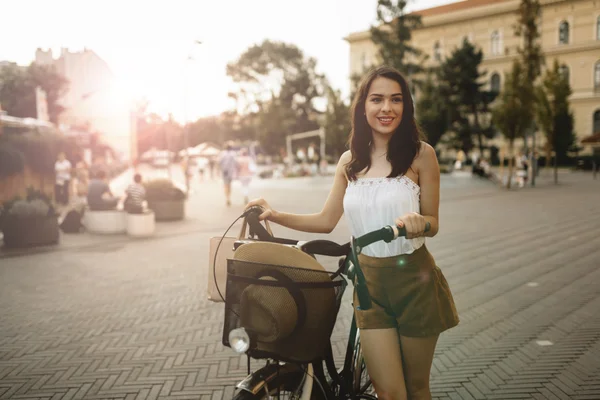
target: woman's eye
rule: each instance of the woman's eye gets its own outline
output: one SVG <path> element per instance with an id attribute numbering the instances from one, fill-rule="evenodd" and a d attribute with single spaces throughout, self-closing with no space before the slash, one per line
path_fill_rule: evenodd
<path id="1" fill-rule="evenodd" d="M 396 103 L 402 103 L 403 99 L 401 98 L 395 98 L 392 100 Z"/>

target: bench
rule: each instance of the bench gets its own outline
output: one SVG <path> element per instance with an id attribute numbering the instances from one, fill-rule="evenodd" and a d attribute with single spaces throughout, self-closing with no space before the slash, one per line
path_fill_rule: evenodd
<path id="1" fill-rule="evenodd" d="M 128 235 L 132 237 L 148 237 L 153 235 L 155 231 L 155 216 L 153 211 L 149 210 L 145 212 L 140 214 L 135 214 L 131 213 L 127 214 L 127 226 L 126 230 Z"/>
<path id="2" fill-rule="evenodd" d="M 86 209 L 83 218 L 83 224 L 88 232 L 96 234 L 124 234 L 127 230 L 127 214 L 121 210 L 107 210 L 99 211 Z"/>

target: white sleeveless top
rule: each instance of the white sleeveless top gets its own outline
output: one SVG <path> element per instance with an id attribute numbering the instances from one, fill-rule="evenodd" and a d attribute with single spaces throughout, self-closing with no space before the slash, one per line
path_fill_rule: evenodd
<path id="1" fill-rule="evenodd" d="M 397 218 L 409 212 L 420 212 L 420 187 L 409 178 L 403 175 L 398 177 L 390 178 L 360 178 L 354 181 L 349 181 L 346 190 L 343 203 L 345 217 L 352 235 L 356 237 L 381 228 L 387 225 L 393 225 Z M 380 258 L 412 253 L 425 243 L 425 236 L 413 239 L 400 238 L 388 243 L 381 241 L 363 248 L 362 253 L 368 256 Z"/>

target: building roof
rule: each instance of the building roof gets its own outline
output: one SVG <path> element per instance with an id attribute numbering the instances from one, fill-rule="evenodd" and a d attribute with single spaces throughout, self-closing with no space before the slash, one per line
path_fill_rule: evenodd
<path id="1" fill-rule="evenodd" d="M 489 6 L 504 3 L 512 0 L 463 0 L 440 6 L 415 11 L 411 13 L 424 17 L 428 17 L 441 15 L 468 10 L 483 6 Z M 370 32 L 368 31 L 356 32 L 352 33 L 345 38 L 345 40 L 349 41 L 366 39 L 370 37 Z"/>
<path id="2" fill-rule="evenodd" d="M 443 5 L 413 12 L 414 14 L 418 14 L 424 17 L 438 15 L 470 9 L 477 7 L 496 4 L 505 2 L 510 0 L 465 0 Z"/>

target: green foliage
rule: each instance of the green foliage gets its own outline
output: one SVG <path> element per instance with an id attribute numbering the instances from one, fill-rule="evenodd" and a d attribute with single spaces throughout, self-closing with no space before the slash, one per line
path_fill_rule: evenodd
<path id="1" fill-rule="evenodd" d="M 234 129 L 233 134 L 244 132 L 253 136 L 247 139 L 258 139 L 268 151 L 275 152 L 285 144 L 285 137 L 290 134 L 319 128 L 316 119 L 323 111 L 316 109 L 315 100 L 323 96 L 326 85 L 324 76 L 316 72 L 316 59 L 307 57 L 296 45 L 266 40 L 262 43 L 251 47 L 234 62 L 228 64 L 227 73 L 238 86 L 237 92 L 230 93 L 230 97 L 235 100 L 240 117 L 236 123 L 231 125 Z"/>
<path id="2" fill-rule="evenodd" d="M 509 155 L 510 159 L 507 186 L 510 190 L 513 168 L 513 149 L 515 139 L 523 136 L 531 121 L 530 117 L 531 113 L 526 107 L 521 92 L 523 85 L 523 80 L 527 79 L 524 73 L 523 67 L 519 61 L 515 59 L 510 73 L 506 78 L 504 87 L 499 96 L 499 101 L 493 110 L 493 119 L 494 123 L 506 138 L 509 143 Z"/>
<path id="3" fill-rule="evenodd" d="M 22 217 L 46 217 L 55 216 L 56 212 L 51 200 L 47 195 L 42 192 L 31 187 L 29 187 L 25 198 L 23 199 L 19 196 L 16 197 L 4 203 L 0 209 L 0 230 L 5 225 L 7 216 Z"/>
<path id="4" fill-rule="evenodd" d="M 406 14 L 405 9 L 407 4 L 407 0 L 378 0 L 377 7 L 377 22 L 378 26 L 371 27 L 371 38 L 379 50 L 379 56 L 382 62 L 397 69 L 413 83 L 421 83 L 413 76 L 424 71 L 423 62 L 426 57 L 421 50 L 416 47 L 411 45 L 412 31 L 422 26 L 421 17 L 417 14 Z"/>
<path id="5" fill-rule="evenodd" d="M 499 102 L 493 111 L 493 119 L 498 128 L 511 143 L 516 139 L 523 136 L 524 131 L 529 125 L 529 111 L 525 109 L 523 99 L 521 95 L 521 89 L 523 85 L 523 80 L 527 78 L 523 73 L 523 67 L 519 61 L 515 59 L 510 73 L 506 78 L 504 87 L 499 96 Z"/>
<path id="6" fill-rule="evenodd" d="M 343 100 L 341 96 L 341 92 L 330 87 L 327 88 L 327 109 L 325 114 L 323 127 L 326 135 L 326 147 L 333 156 L 337 158 L 347 149 L 346 145 L 351 128 L 350 122 L 351 118 L 350 113 L 350 108 Z"/>
<path id="7" fill-rule="evenodd" d="M 26 69 L 17 65 L 16 62 L 0 67 L 0 102 L 2 105 L 2 109 L 12 116 L 23 118 L 29 117 L 32 118 L 36 116 L 35 99 L 35 88 L 33 82 Z"/>
<path id="8" fill-rule="evenodd" d="M 59 104 L 60 97 L 64 94 L 68 87 L 68 81 L 61 75 L 57 72 L 53 66 L 38 65 L 34 63 L 27 67 L 21 67 L 13 63 L 0 68 L 0 102 L 4 111 L 6 111 L 9 115 L 22 118 L 30 117 L 34 119 L 37 115 L 36 107 L 35 88 L 39 87 L 45 91 L 47 99 L 49 117 L 51 122 L 58 123 L 58 118 L 65 108 Z"/>
<path id="9" fill-rule="evenodd" d="M 69 81 L 63 76 L 57 72 L 54 66 L 48 65 L 40 65 L 33 63 L 28 67 L 27 72 L 36 87 L 38 86 L 45 91 L 47 101 L 49 118 L 52 123 L 57 124 L 59 117 L 66 109 L 59 102 L 61 97 L 67 92 Z"/>
<path id="10" fill-rule="evenodd" d="M 8 143 L 4 140 L 0 140 L 0 178 L 9 177 L 21 173 L 24 169 L 25 164 L 23 154 Z"/>
<path id="11" fill-rule="evenodd" d="M 524 110 L 528 112 L 529 120 L 534 120 L 536 96 L 534 87 L 536 79 L 540 76 L 542 66 L 544 63 L 544 57 L 539 39 L 540 39 L 540 31 L 538 25 L 541 8 L 538 0 L 521 0 L 518 12 L 517 23 L 515 26 L 515 35 L 522 39 L 522 46 L 519 46 L 518 51 L 525 78 L 521 80 L 520 95 Z"/>
<path id="12" fill-rule="evenodd" d="M 154 201 L 183 200 L 187 197 L 184 191 L 174 185 L 172 181 L 168 179 L 156 179 L 143 183 L 146 191 L 146 200 L 150 202 L 150 201 Z"/>
<path id="13" fill-rule="evenodd" d="M 440 65 L 439 74 L 440 92 L 450 110 L 448 114 L 452 129 L 455 133 L 456 144 L 466 152 L 473 147 L 473 135 L 477 136 L 480 153 L 483 154 L 483 138 L 493 136 L 495 130 L 482 126 L 481 117 L 489 112 L 489 104 L 495 99 L 496 94 L 490 91 L 484 90 L 486 71 L 479 71 L 483 58 L 482 50 L 478 49 L 465 39 L 460 48 L 456 48 L 448 58 Z"/>
<path id="14" fill-rule="evenodd" d="M 536 100 L 536 106 L 535 110 L 538 124 L 546 136 L 548 145 L 546 158 L 549 160 L 551 151 L 556 151 L 557 164 L 567 161 L 568 156 L 567 154 L 576 142 L 576 136 L 574 132 L 574 122 L 573 115 L 569 105 L 569 98 L 572 93 L 569 83 L 565 77 L 561 73 L 558 60 L 554 61 L 553 68 L 547 71 L 543 79 L 542 83 L 535 88 Z"/>
<path id="15" fill-rule="evenodd" d="M 439 85 L 435 85 L 432 74 L 428 74 L 426 79 L 422 85 L 420 95 L 416 104 L 417 119 L 427 138 L 427 142 L 434 148 L 449 128 L 450 115 L 447 102 L 442 95 Z"/>

